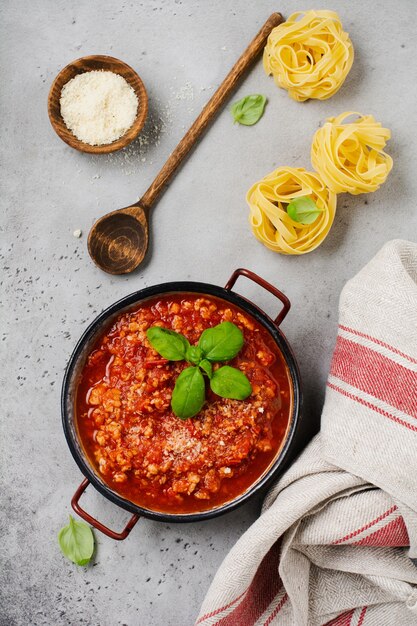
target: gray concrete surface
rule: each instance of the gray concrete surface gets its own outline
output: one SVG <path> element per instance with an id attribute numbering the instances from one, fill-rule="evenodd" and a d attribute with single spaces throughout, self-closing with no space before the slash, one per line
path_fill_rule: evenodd
<path id="1" fill-rule="evenodd" d="M 415 1 L 320 0 L 319 6 L 338 10 L 355 45 L 356 61 L 343 89 L 329 101 L 295 103 L 265 75 L 259 62 L 235 97 L 255 92 L 265 93 L 270 99 L 263 119 L 253 128 L 234 126 L 229 111 L 225 109 L 164 195 L 153 214 L 151 248 L 146 265 L 129 277 L 108 277 L 93 266 L 86 251 L 86 236 L 93 221 L 105 211 L 128 205 L 140 195 L 243 48 L 273 9 L 287 14 L 310 5 L 289 0 L 280 4 L 271 0 L 241 1 L 148 0 L 144 2 L 5 0 L 1 3 L 1 233 L 2 255 L 1 292 L 1 473 L 0 624 L 6 626 L 122 626 L 191 625 L 210 582 L 227 551 L 260 513 L 257 501 L 223 518 L 196 525 L 170 525 L 141 520 L 127 541 L 118 544 L 96 533 L 97 547 L 93 565 L 79 569 L 62 557 L 55 536 L 70 512 L 70 497 L 82 478 L 65 443 L 60 421 L 60 387 L 65 364 L 82 330 L 101 309 L 138 288 L 169 280 L 190 279 L 223 284 L 237 266 L 247 266 L 281 288 L 292 299 L 292 311 L 282 326 L 299 360 L 304 381 L 306 419 L 312 433 L 318 422 L 336 330 L 338 298 L 341 287 L 389 238 L 417 238 L 416 120 Z M 325 243 L 316 252 L 301 258 L 277 256 L 255 241 L 248 227 L 245 194 L 251 183 L 278 165 L 308 166 L 311 136 L 325 117 L 347 110 L 372 113 L 393 131 L 388 149 L 396 165 L 385 187 L 370 196 L 341 196 L 334 226 Z M 48 88 L 59 69 L 76 57 L 94 53 L 112 54 L 131 64 L 142 76 L 150 95 L 150 117 L 141 138 L 126 151 L 110 156 L 94 157 L 74 152 L 59 140 L 49 125 L 46 108 Z M 118 528 L 128 517 L 91 489 L 83 502 L 90 511 Z M 239 289 L 271 313 L 277 305 L 257 287 L 240 282 Z M 83 230 L 82 239 L 73 238 L 74 229 Z"/>

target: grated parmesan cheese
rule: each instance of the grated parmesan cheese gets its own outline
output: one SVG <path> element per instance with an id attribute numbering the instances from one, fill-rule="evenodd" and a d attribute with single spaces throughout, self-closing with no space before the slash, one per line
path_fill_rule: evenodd
<path id="1" fill-rule="evenodd" d="M 61 114 L 66 125 L 79 140 L 90 145 L 99 145 L 108 144 L 120 138 L 132 126 L 137 114 L 138 100 L 134 90 L 122 76 L 110 71 L 94 70 L 77 75 L 62 87 L 60 100 Z"/>

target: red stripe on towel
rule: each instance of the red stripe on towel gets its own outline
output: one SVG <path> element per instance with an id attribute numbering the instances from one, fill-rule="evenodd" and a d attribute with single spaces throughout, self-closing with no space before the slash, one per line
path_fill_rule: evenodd
<path id="1" fill-rule="evenodd" d="M 279 564 L 280 548 L 279 542 L 276 542 L 265 556 L 262 561 L 251 583 L 245 596 L 236 608 L 223 618 L 216 622 L 216 626 L 235 626 L 242 625 L 249 626 L 255 623 L 268 607 L 282 588 L 282 582 L 279 576 L 278 569 Z"/>
<path id="2" fill-rule="evenodd" d="M 288 594 L 285 593 L 281 600 L 277 606 L 265 622 L 263 626 L 269 626 L 272 621 L 276 616 L 288 600 Z"/>
<path id="3" fill-rule="evenodd" d="M 393 505 L 391 508 L 370 522 L 358 529 L 333 542 L 332 541 L 332 545 L 337 545 L 344 542 L 349 540 L 367 530 L 373 526 L 387 517 L 397 509 L 397 505 Z"/>
<path id="4" fill-rule="evenodd" d="M 239 600 L 246 594 L 247 590 L 245 590 L 245 591 L 232 601 L 226 605 L 219 608 L 211 612 L 204 615 L 200 618 L 198 620 L 195 624 L 195 626 L 196 626 L 207 619 L 216 615 L 224 611 L 229 608 Z"/>
<path id="5" fill-rule="evenodd" d="M 417 418 L 417 374 L 370 348 L 361 345 L 355 342 L 339 336 L 337 340 L 330 373 L 348 384 L 412 416 Z"/>
<path id="6" fill-rule="evenodd" d="M 417 360 L 395 348 L 393 346 L 367 334 L 361 332 L 346 326 L 339 324 L 339 328 L 343 330 L 371 341 L 376 344 L 386 348 L 392 352 L 417 365 Z"/>
<path id="7" fill-rule="evenodd" d="M 332 389 L 345 396 L 367 407 L 401 425 L 417 433 L 417 426 L 414 426 L 405 421 L 378 407 L 367 401 L 352 394 L 329 382 L 327 382 L 327 386 Z"/>
<path id="8" fill-rule="evenodd" d="M 351 622 L 355 609 L 353 609 L 349 611 L 341 614 L 329 622 L 324 625 L 325 626 L 350 626 Z"/>
<path id="9" fill-rule="evenodd" d="M 366 606 L 364 606 L 361 612 L 358 622 L 357 626 L 362 626 L 363 622 L 364 622 L 364 618 L 368 607 Z"/>
<path id="10" fill-rule="evenodd" d="M 359 545 L 378 546 L 382 547 L 386 546 L 393 547 L 405 547 L 410 545 L 408 532 L 402 516 L 400 516 L 387 524 L 382 528 L 370 534 L 364 538 L 356 542 L 354 542 L 350 545 Z"/>

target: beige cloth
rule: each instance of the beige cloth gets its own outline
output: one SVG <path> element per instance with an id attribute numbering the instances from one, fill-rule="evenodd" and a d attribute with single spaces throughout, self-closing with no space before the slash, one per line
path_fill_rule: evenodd
<path id="1" fill-rule="evenodd" d="M 261 516 L 240 539 L 223 562 L 209 590 L 196 623 L 200 626 L 272 626 L 276 625 L 313 626 L 408 626 L 417 625 L 417 568 L 411 559 L 417 557 L 417 245 L 397 240 L 388 243 L 360 273 L 346 284 L 340 297 L 339 330 L 329 378 L 322 418 L 322 430 L 267 496 Z"/>

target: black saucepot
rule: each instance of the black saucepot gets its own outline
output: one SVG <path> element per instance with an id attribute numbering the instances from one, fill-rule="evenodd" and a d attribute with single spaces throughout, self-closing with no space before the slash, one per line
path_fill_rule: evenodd
<path id="1" fill-rule="evenodd" d="M 71 356 L 64 376 L 61 400 L 63 427 L 67 442 L 74 458 L 85 478 L 73 496 L 71 503 L 76 513 L 98 530 L 115 539 L 125 539 L 141 516 L 164 522 L 184 522 L 205 520 L 230 511 L 242 504 L 250 497 L 263 488 L 279 475 L 283 468 L 294 455 L 295 434 L 300 424 L 301 412 L 301 396 L 299 371 L 292 351 L 279 326 L 290 309 L 290 303 L 287 297 L 276 288 L 249 270 L 237 269 L 232 275 L 224 288 L 200 282 L 174 282 L 162 284 L 140 290 L 116 302 L 96 317 L 80 338 Z M 265 327 L 281 351 L 287 366 L 292 390 L 292 411 L 285 441 L 276 457 L 267 470 L 245 492 L 234 499 L 213 509 L 189 514 L 170 514 L 146 509 L 124 498 L 109 487 L 94 468 L 88 458 L 82 446 L 76 427 L 75 398 L 78 382 L 87 358 L 96 340 L 113 322 L 117 316 L 136 307 L 146 299 L 162 295 L 181 292 L 188 293 L 199 293 L 214 296 L 236 305 L 252 316 Z M 82 509 L 79 503 L 80 497 L 90 483 L 104 496 L 122 508 L 134 513 L 122 532 L 115 532 L 105 526 Z M 253 303 L 231 290 L 239 276 L 244 276 L 255 282 L 278 298 L 283 306 L 274 321 Z"/>

